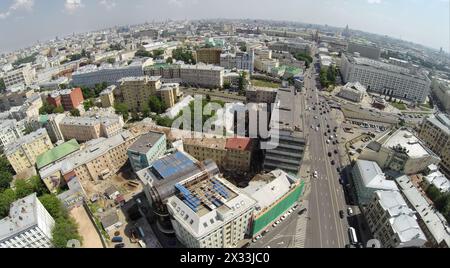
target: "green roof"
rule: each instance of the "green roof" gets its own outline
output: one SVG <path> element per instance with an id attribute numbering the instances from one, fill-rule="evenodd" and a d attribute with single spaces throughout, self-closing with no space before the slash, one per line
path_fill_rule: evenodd
<path id="1" fill-rule="evenodd" d="M 50 164 L 51 163 L 63 158 L 64 157 L 80 149 L 80 145 L 78 143 L 75 139 L 73 139 L 58 146 L 38 156 L 36 162 L 37 168 L 40 169 Z"/>
<path id="2" fill-rule="evenodd" d="M 44 124 L 48 122 L 48 115 L 40 115 L 38 120 L 40 124 Z"/>

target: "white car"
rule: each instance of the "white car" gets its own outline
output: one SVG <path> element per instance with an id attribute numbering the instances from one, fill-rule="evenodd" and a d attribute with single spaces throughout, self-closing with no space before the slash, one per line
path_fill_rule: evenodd
<path id="1" fill-rule="evenodd" d="M 281 218 L 282 222 L 283 221 L 288 217 L 285 215 L 283 215 Z"/>
<path id="2" fill-rule="evenodd" d="M 329 144 L 330 144 L 330 140 L 327 140 L 326 143 Z"/>
<path id="3" fill-rule="evenodd" d="M 353 212 L 352 208 L 349 207 L 347 211 L 349 216 L 353 215 Z"/>
<path id="4" fill-rule="evenodd" d="M 317 171 L 314 171 L 313 177 L 317 179 L 318 178 L 318 174 Z"/>

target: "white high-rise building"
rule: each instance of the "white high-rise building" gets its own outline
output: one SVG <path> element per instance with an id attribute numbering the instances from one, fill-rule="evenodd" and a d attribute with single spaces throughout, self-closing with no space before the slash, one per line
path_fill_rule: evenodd
<path id="1" fill-rule="evenodd" d="M 177 193 L 168 199 L 167 206 L 177 238 L 188 248 L 233 248 L 241 246 L 245 236 L 249 231 L 252 215 L 256 204 L 255 200 L 240 191 L 234 186 L 225 180 L 217 176 L 212 177 L 198 176 L 186 180 L 176 185 Z"/>
<path id="2" fill-rule="evenodd" d="M 430 92 L 431 86 L 431 81 L 421 71 L 390 64 L 380 61 L 349 54 L 342 54 L 341 69 L 342 76 L 345 83 L 352 82 L 359 82 L 366 87 L 368 91 L 376 92 L 385 95 L 420 103 L 424 103 Z"/>
<path id="3" fill-rule="evenodd" d="M 19 67 L 18 69 L 10 71 L 3 77 L 5 85 L 7 88 L 15 85 L 21 85 L 30 86 L 33 82 L 35 78 L 36 74 L 36 72 L 34 68 L 33 69 L 31 65 L 32 64 L 28 63 Z"/>
<path id="4" fill-rule="evenodd" d="M 37 197 L 36 192 L 22 199 L 15 201 L 11 206 L 9 216 L 1 220 L 0 221 L 0 248 L 48 248 L 52 247 L 52 229 L 55 224 L 53 217 L 48 212 Z"/>

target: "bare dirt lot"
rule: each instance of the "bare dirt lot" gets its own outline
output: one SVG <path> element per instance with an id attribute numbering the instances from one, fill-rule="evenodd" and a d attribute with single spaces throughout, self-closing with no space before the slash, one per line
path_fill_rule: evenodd
<path id="1" fill-rule="evenodd" d="M 96 231 L 95 227 L 90 220 L 86 211 L 84 207 L 81 206 L 73 208 L 70 212 L 71 216 L 75 219 L 78 224 L 78 230 L 80 234 L 83 238 L 83 243 L 82 248 L 103 248 L 101 241 L 101 239 Z"/>

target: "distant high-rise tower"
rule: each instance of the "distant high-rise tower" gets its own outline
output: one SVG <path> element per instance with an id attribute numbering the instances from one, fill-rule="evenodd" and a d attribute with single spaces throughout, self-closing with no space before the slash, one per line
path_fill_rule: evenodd
<path id="1" fill-rule="evenodd" d="M 351 37 L 351 33 L 348 25 L 346 25 L 346 27 L 343 32 L 342 35 L 343 36 L 347 38 L 350 38 Z"/>

